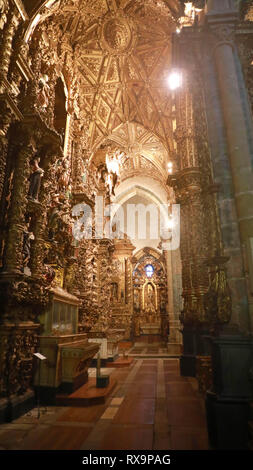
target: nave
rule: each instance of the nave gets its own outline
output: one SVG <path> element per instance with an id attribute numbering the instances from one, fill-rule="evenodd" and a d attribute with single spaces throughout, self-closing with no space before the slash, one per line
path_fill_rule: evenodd
<path id="1" fill-rule="evenodd" d="M 38 421 L 36 408 L 11 423 L 0 425 L 0 448 L 8 450 L 20 449 L 25 450 L 144 450 L 202 450 L 209 449 L 203 398 L 199 393 L 196 379 L 179 376 L 179 359 L 167 358 L 134 359 L 131 366 L 119 369 L 107 368 L 101 370 L 110 374 L 111 379 L 117 379 L 117 385 L 104 404 L 95 405 L 84 407 L 49 407 L 41 409 L 41 416 Z M 92 374 L 95 369 L 89 369 Z"/>

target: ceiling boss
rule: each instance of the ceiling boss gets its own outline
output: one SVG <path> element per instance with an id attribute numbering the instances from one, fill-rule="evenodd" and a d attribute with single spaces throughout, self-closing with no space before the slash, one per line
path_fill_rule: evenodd
<path id="1" fill-rule="evenodd" d="M 104 21 L 101 28 L 101 47 L 107 51 L 112 54 L 117 54 L 124 53 L 131 50 L 134 44 L 135 35 L 134 32 L 134 24 L 131 19 L 124 16 L 118 11 L 115 15 L 110 13 L 104 17 Z"/>

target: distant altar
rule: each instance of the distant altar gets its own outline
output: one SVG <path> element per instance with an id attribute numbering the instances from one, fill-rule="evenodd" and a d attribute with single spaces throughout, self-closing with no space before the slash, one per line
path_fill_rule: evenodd
<path id="1" fill-rule="evenodd" d="M 156 285 L 151 281 L 147 281 L 144 285 L 142 291 L 143 295 L 142 304 L 142 310 L 140 314 L 140 333 L 149 335 L 152 334 L 161 334 L 161 320 L 160 313 L 158 308 L 157 289 Z"/>
<path id="2" fill-rule="evenodd" d="M 141 334 L 150 335 L 160 335 L 161 333 L 161 325 L 158 323 L 151 324 L 151 323 L 149 324 L 143 324 L 140 326 Z"/>
<path id="3" fill-rule="evenodd" d="M 164 265 L 160 255 L 153 250 L 152 255 L 148 248 L 141 251 L 139 255 L 133 259 L 133 319 L 133 333 L 135 337 L 142 335 L 161 335 L 167 338 L 168 332 L 168 317 L 166 307 L 168 296 L 167 291 L 166 274 Z"/>

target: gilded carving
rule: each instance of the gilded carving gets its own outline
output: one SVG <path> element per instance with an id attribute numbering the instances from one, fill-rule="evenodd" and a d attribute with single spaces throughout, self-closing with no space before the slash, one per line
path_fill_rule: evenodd
<path id="1" fill-rule="evenodd" d="M 216 201 L 216 189 L 213 185 L 201 72 L 201 48 L 187 35 L 188 45 L 182 38 L 180 64 L 188 71 L 183 87 L 173 96 L 166 83 L 171 64 L 171 36 L 178 24 L 178 19 L 166 2 L 136 0 L 98 1 L 86 0 L 57 2 L 49 9 L 46 4 L 40 11 L 40 22 L 25 41 L 23 23 L 6 0 L 0 0 L 0 38 L 4 53 L 0 60 L 1 87 L 0 148 L 0 193 L 4 193 L 4 231 L 0 238 L 4 272 L 0 276 L 0 299 L 4 307 L 3 313 L 4 331 L 3 349 L 7 352 L 0 361 L 3 373 L 2 394 L 22 393 L 30 386 L 32 375 L 31 353 L 36 349 L 38 317 L 48 307 L 50 287 L 59 284 L 68 292 L 77 295 L 80 300 L 79 331 L 99 331 L 106 335 L 111 328 L 124 329 L 126 337 L 140 334 L 144 318 L 150 325 L 159 315 L 161 332 L 166 337 L 168 332 L 166 271 L 162 260 L 154 259 L 148 251 L 142 260 L 130 260 L 134 247 L 126 237 L 122 240 L 95 239 L 93 225 L 92 238 L 78 241 L 73 238 L 71 208 L 77 203 L 88 203 L 94 217 L 95 196 L 103 194 L 109 204 L 118 184 L 131 177 L 147 176 L 155 180 L 168 197 L 181 204 L 181 244 L 183 293 L 184 305 L 181 318 L 184 325 L 212 325 L 229 321 L 231 306 L 224 265 L 217 260 L 212 263 L 216 250 L 222 248 Z M 228 25 L 212 30 L 219 44 L 231 44 L 234 29 Z M 119 158 L 118 174 L 107 171 L 105 157 L 106 150 Z M 144 282 L 144 259 L 155 266 L 154 282 Z M 30 176 L 29 164 L 37 155 L 39 159 L 39 175 Z M 250 80 L 250 52 L 244 50 L 247 80 Z M 168 159 L 174 166 L 166 185 L 168 173 Z M 8 139 L 15 134 L 15 146 L 8 146 Z M 62 84 L 61 95 L 57 94 L 57 83 L 60 79 Z M 60 126 L 56 122 L 57 109 L 61 111 Z M 212 264 L 210 284 L 207 261 Z M 15 124 L 18 119 L 23 123 Z"/>
<path id="2" fill-rule="evenodd" d="M 9 0 L 0 0 L 0 30 L 2 30 L 7 21 L 7 15 L 9 8 Z"/>
<path id="3" fill-rule="evenodd" d="M 214 329 L 218 326 L 229 322 L 232 314 L 232 307 L 231 294 L 229 286 L 226 277 L 226 271 L 225 264 L 229 258 L 222 256 L 216 255 L 209 263 L 210 269 L 210 273 L 211 281 L 210 286 L 208 291 L 205 295 L 205 308 L 206 314 L 210 324 L 211 324 Z"/>
<path id="4" fill-rule="evenodd" d="M 29 389 L 32 385 L 33 367 L 33 354 L 36 350 L 37 346 L 37 335 L 39 332 L 39 325 L 22 323 L 18 324 L 9 323 L 0 327 L 1 341 L 1 361 L 0 368 L 1 372 L 0 387 L 0 397 L 8 397 L 13 394 L 21 395 Z"/>
<path id="5" fill-rule="evenodd" d="M 213 380 L 212 365 L 211 356 L 197 356 L 196 361 L 196 377 L 198 381 L 199 389 L 199 393 L 204 394 L 208 391 L 212 391 L 213 385 Z"/>
<path id="6" fill-rule="evenodd" d="M 120 16 L 113 16 L 106 19 L 102 27 L 102 44 L 109 52 L 114 53 L 121 53 L 125 51 L 129 48 L 132 38 L 132 34 L 128 19 Z"/>

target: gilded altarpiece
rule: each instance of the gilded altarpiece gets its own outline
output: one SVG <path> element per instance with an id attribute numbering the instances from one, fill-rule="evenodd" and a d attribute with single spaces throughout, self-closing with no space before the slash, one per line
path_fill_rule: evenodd
<path id="1" fill-rule="evenodd" d="M 166 274 L 163 260 L 153 256 L 150 254 L 146 254 L 133 264 L 133 297 L 134 319 L 134 335 L 138 336 L 142 334 L 156 334 L 164 336 L 168 335 L 169 331 L 168 317 L 166 312 L 167 296 Z"/>
<path id="2" fill-rule="evenodd" d="M 126 339 L 128 339 L 132 336 L 133 330 L 133 298 L 132 267 L 131 258 L 134 248 L 130 240 L 125 236 L 121 239 L 115 239 L 114 242 L 115 250 L 113 256 L 112 273 L 110 289 L 110 296 L 112 312 L 112 316 L 110 322 L 112 328 L 118 331 L 119 334 Z"/>

